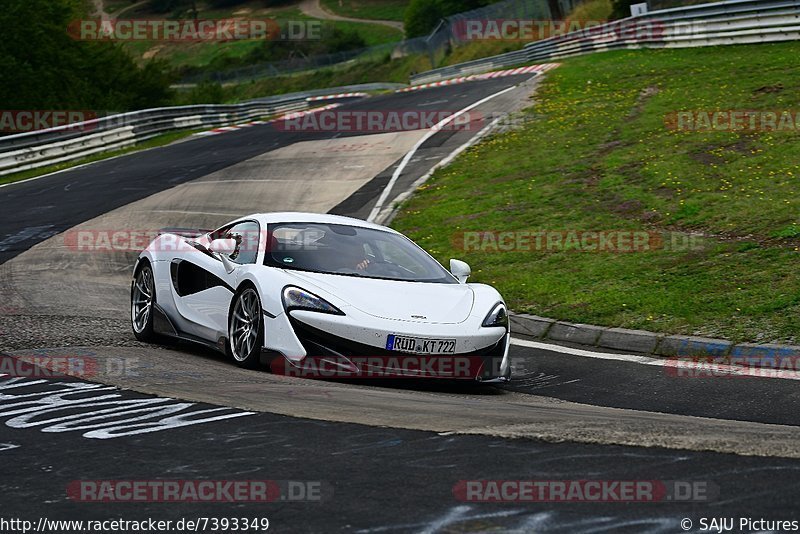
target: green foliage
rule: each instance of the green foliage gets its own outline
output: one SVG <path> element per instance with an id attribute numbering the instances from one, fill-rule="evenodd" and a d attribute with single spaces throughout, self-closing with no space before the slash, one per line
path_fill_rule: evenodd
<path id="1" fill-rule="evenodd" d="M 411 38 L 424 35 L 432 31 L 443 15 L 438 2 L 430 0 L 411 0 L 406 10 L 404 24 L 407 37 Z"/>
<path id="2" fill-rule="evenodd" d="M 408 4 L 408 0 L 320 0 L 326 10 L 341 16 L 350 17 L 367 20 L 387 20 L 403 22 L 405 10 Z"/>
<path id="3" fill-rule="evenodd" d="M 793 223 L 772 233 L 772 237 L 783 239 L 795 239 L 800 237 L 800 225 Z"/>
<path id="4" fill-rule="evenodd" d="M 366 47 L 366 43 L 361 34 L 354 30 L 343 30 L 335 27 L 332 32 L 331 37 L 328 42 L 328 46 L 331 53 L 333 53 L 354 50 Z"/>
<path id="5" fill-rule="evenodd" d="M 190 7 L 190 3 L 189 0 L 149 0 L 149 8 L 155 13 L 169 13 Z"/>
<path id="6" fill-rule="evenodd" d="M 225 91 L 221 84 L 214 82 L 206 81 L 199 84 L 180 100 L 180 104 L 218 104 L 225 102 Z"/>
<path id="7" fill-rule="evenodd" d="M 221 54 L 214 57 L 204 66 L 189 66 L 181 68 L 179 72 L 183 75 L 206 72 L 223 71 L 260 63 L 275 62 L 300 57 L 307 57 L 362 49 L 369 46 L 361 33 L 355 29 L 343 28 L 333 25 L 328 25 L 323 27 L 322 39 L 301 41 L 271 40 L 255 43 L 249 51 L 239 56 Z"/>
<path id="8" fill-rule="evenodd" d="M 630 6 L 634 4 L 641 3 L 640 0 L 613 0 L 612 5 L 612 10 L 611 19 L 614 20 L 622 18 L 630 17 Z"/>
<path id="9" fill-rule="evenodd" d="M 0 101 L 6 109 L 84 109 L 121 111 L 169 103 L 171 96 L 169 85 L 171 78 L 160 63 L 152 62 L 140 69 L 117 44 L 110 42 L 88 42 L 75 40 L 66 33 L 69 22 L 87 17 L 81 0 L 6 0 L 0 16 L 0 25 L 7 30 L 5 37 L 0 43 Z"/>
<path id="10" fill-rule="evenodd" d="M 405 26 L 406 36 L 410 38 L 425 35 L 431 32 L 442 18 L 481 7 L 493 3 L 493 0 L 411 0 L 405 12 Z"/>

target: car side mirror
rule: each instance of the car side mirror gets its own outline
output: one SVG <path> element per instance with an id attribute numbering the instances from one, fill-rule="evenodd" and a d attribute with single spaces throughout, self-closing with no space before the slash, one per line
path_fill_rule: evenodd
<path id="1" fill-rule="evenodd" d="M 209 251 L 220 254 L 229 254 L 233 253 L 236 249 L 237 244 L 235 239 L 229 238 L 221 238 L 212 240 L 209 245 Z"/>
<path id="2" fill-rule="evenodd" d="M 222 262 L 227 272 L 231 274 L 236 267 L 227 256 L 236 251 L 237 245 L 237 240 L 230 238 L 213 239 L 208 247 L 211 252 L 217 254 L 218 257 Z"/>
<path id="3" fill-rule="evenodd" d="M 456 278 L 462 284 L 466 283 L 467 279 L 471 274 L 471 270 L 469 265 L 465 262 L 455 259 L 450 259 L 450 271 Z"/>

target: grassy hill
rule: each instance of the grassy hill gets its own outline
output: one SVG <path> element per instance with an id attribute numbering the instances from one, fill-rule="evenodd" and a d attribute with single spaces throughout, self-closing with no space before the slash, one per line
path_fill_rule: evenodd
<path id="1" fill-rule="evenodd" d="M 490 138 L 438 173 L 406 204 L 394 224 L 444 261 L 456 256 L 472 263 L 475 281 L 496 284 L 514 310 L 580 322 L 756 341 L 800 341 L 800 182 L 800 136 L 797 131 L 681 131 L 668 128 L 665 119 L 685 110 L 800 110 L 800 42 L 676 50 L 617 51 L 569 59 L 543 83 L 522 127 Z M 464 252 L 455 236 L 464 231 L 507 231 L 647 231 L 666 236 L 695 235 L 693 247 L 630 253 L 559 251 Z"/>
<path id="2" fill-rule="evenodd" d="M 255 0 L 237 4 L 225 9 L 207 7 L 202 2 L 198 4 L 198 19 L 224 19 L 239 18 L 274 19 L 280 24 L 290 21 L 318 21 L 323 31 L 323 39 L 318 41 L 292 42 L 267 42 L 256 40 L 244 40 L 224 42 L 164 42 L 136 41 L 123 43 L 125 48 L 138 62 L 143 63 L 150 59 L 163 59 L 170 67 L 184 73 L 221 70 L 260 62 L 279 61 L 297 55 L 313 55 L 330 53 L 350 48 L 357 48 L 399 41 L 403 36 L 401 31 L 384 25 L 344 21 L 324 21 L 307 16 L 291 3 L 284 6 L 266 8 L 261 0 Z M 193 14 L 185 9 L 167 13 L 153 13 L 148 3 L 141 3 L 126 11 L 121 17 L 128 19 L 164 18 L 169 19 L 189 19 Z M 110 7 L 118 7 L 115 3 Z"/>
<path id="3" fill-rule="evenodd" d="M 390 20 L 403 22 L 405 10 L 409 2 L 408 0 L 322 0 L 322 4 L 324 8 L 331 12 L 341 16 L 364 19 L 381 20 Z"/>

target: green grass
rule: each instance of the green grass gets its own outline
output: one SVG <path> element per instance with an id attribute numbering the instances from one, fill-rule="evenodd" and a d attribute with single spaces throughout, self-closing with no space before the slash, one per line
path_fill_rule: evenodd
<path id="1" fill-rule="evenodd" d="M 388 43 L 396 42 L 402 40 L 403 35 L 400 30 L 380 24 L 344 21 L 338 21 L 322 20 L 323 27 L 331 27 L 338 28 L 345 31 L 354 31 L 360 34 L 364 39 L 367 46 L 371 46 Z M 299 9 L 293 8 L 285 8 L 275 12 L 275 17 L 278 21 L 285 20 L 316 21 L 320 20 L 304 15 Z"/>
<path id="2" fill-rule="evenodd" d="M 480 40 L 463 44 L 451 50 L 449 54 L 440 62 L 439 67 L 452 65 L 476 59 L 500 54 L 520 49 L 529 41 Z M 612 8 L 610 0 L 589 0 L 578 5 L 569 16 L 570 20 L 581 22 L 609 20 Z M 537 39 L 546 37 L 546 35 L 537 35 Z"/>
<path id="3" fill-rule="evenodd" d="M 128 147 L 122 149 L 99 153 L 82 159 L 48 166 L 3 176 L 0 176 L 0 184 L 10 183 L 28 179 L 90 163 L 123 155 L 134 152 L 157 147 L 164 146 L 201 131 L 196 129 L 184 131 L 165 133 L 135 145 Z"/>
<path id="4" fill-rule="evenodd" d="M 166 61 L 170 67 L 178 69 L 189 67 L 199 69 L 213 66 L 212 70 L 225 67 L 227 62 L 236 67 L 242 66 L 240 60 L 264 45 L 264 41 L 254 40 L 240 40 L 227 42 L 172 42 L 128 41 L 123 44 L 126 50 L 140 62 L 155 58 Z M 339 21 L 320 21 L 303 14 L 295 7 L 264 9 L 261 4 L 242 4 L 226 10 L 200 11 L 198 16 L 203 19 L 213 19 L 239 17 L 261 18 L 274 18 L 280 25 L 289 21 L 319 21 L 324 35 L 336 28 L 343 31 L 358 33 L 363 39 L 366 47 L 399 41 L 403 38 L 403 33 L 394 28 L 379 24 Z M 125 14 L 125 18 L 143 18 L 157 16 L 144 11 L 144 6 Z M 247 14 L 233 15 L 244 10 L 250 10 Z M 327 53 L 323 45 L 317 53 Z M 178 15 L 178 18 L 190 16 L 186 13 Z"/>
<path id="5" fill-rule="evenodd" d="M 416 240 L 445 262 L 452 257 L 461 257 L 473 265 L 473 281 L 496 285 L 514 310 L 580 322 L 754 341 L 800 342 L 800 255 L 799 135 L 795 132 L 676 132 L 665 127 L 665 115 L 678 110 L 800 109 L 800 43 L 689 49 L 609 52 L 570 59 L 550 74 L 537 93 L 537 106 L 526 111 L 524 127 L 491 137 L 436 174 L 403 208 L 393 225 Z M 705 236 L 700 250 L 661 250 L 628 254 L 577 252 L 463 252 L 451 239 L 455 233 L 467 230 L 647 230 L 659 232 L 696 232 Z"/>
<path id="6" fill-rule="evenodd" d="M 424 55 L 413 55 L 389 61 L 387 58 L 361 62 L 346 68 L 329 68 L 283 76 L 277 76 L 225 86 L 222 90 L 225 102 L 238 102 L 270 95 L 284 94 L 292 92 L 372 82 L 384 82 L 407 83 L 410 71 L 420 72 L 431 68 L 429 59 Z M 185 104 L 192 103 L 189 93 L 180 93 L 176 104 Z"/>
<path id="7" fill-rule="evenodd" d="M 521 49 L 527 43 L 520 41 L 484 40 L 479 40 L 464 44 L 452 49 L 447 56 L 442 59 L 436 67 L 441 67 L 453 65 L 476 59 L 500 54 Z"/>
<path id="8" fill-rule="evenodd" d="M 408 4 L 408 0 L 322 0 L 322 4 L 325 9 L 333 13 L 343 16 L 354 18 L 377 20 L 389 20 L 403 22 L 405 10 Z"/>
<path id="9" fill-rule="evenodd" d="M 604 21 L 610 18 L 613 8 L 611 0 L 588 0 L 578 5 L 569 15 L 568 18 L 575 21 Z"/>

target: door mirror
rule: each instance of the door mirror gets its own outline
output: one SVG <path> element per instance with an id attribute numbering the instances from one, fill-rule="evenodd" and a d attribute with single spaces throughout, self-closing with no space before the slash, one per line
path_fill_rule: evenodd
<path id="1" fill-rule="evenodd" d="M 450 271 L 456 278 L 462 284 L 466 283 L 467 279 L 471 274 L 471 270 L 469 265 L 465 262 L 455 259 L 450 259 Z"/>
<path id="2" fill-rule="evenodd" d="M 213 253 L 217 254 L 218 258 L 222 262 L 225 269 L 228 274 L 232 273 L 237 266 L 227 257 L 236 251 L 238 244 L 235 239 L 227 238 L 228 239 L 223 238 L 221 239 L 213 239 L 209 245 L 209 250 Z"/>
<path id="3" fill-rule="evenodd" d="M 210 243 L 209 248 L 210 251 L 215 253 L 222 254 L 226 254 L 231 255 L 236 249 L 237 243 L 235 239 L 227 238 L 222 238 L 220 239 L 215 239 Z"/>

